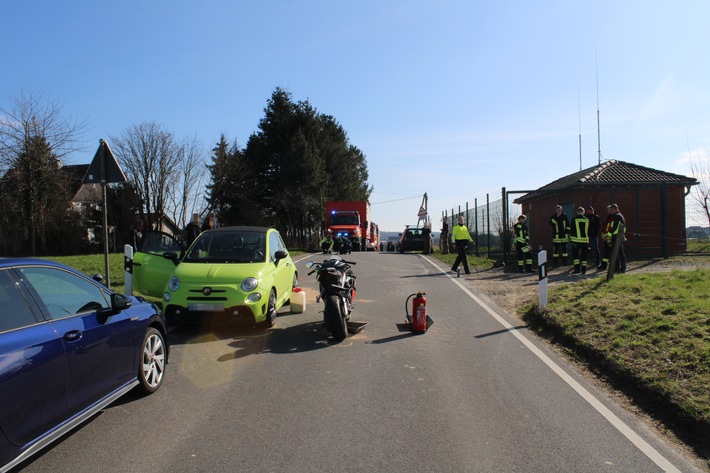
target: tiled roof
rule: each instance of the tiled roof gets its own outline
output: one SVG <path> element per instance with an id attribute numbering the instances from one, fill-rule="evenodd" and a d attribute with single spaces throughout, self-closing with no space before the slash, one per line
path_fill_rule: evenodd
<path id="1" fill-rule="evenodd" d="M 628 186 L 667 184 L 678 186 L 684 186 L 695 185 L 699 182 L 694 178 L 657 170 L 622 161 L 610 160 L 610 161 L 582 170 L 556 180 L 542 187 L 515 200 L 517 202 L 551 192 L 560 191 L 572 187 L 577 187 L 586 185 L 593 186 L 617 186 L 621 185 Z"/>
<path id="2" fill-rule="evenodd" d="M 83 184 L 83 179 L 89 167 L 89 164 L 81 164 L 77 165 L 62 165 L 61 170 L 65 172 L 69 183 L 69 189 L 72 196 L 76 195 L 76 194 L 80 189 Z"/>

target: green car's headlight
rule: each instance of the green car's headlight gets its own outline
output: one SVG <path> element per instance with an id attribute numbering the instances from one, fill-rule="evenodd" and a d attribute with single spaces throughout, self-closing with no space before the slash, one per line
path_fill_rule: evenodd
<path id="1" fill-rule="evenodd" d="M 180 285 L 180 281 L 178 277 L 176 276 L 172 276 L 169 281 L 168 284 L 168 289 L 173 292 L 177 291 L 179 289 Z"/>
<path id="2" fill-rule="evenodd" d="M 248 277 L 250 278 L 246 278 L 241 284 L 241 287 L 242 291 L 246 292 L 250 292 L 256 289 L 258 285 L 258 281 L 254 278 Z"/>

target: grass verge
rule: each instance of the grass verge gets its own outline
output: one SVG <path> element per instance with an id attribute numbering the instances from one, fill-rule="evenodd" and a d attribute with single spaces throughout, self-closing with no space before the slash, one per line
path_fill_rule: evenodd
<path id="1" fill-rule="evenodd" d="M 677 270 L 669 272 L 618 275 L 610 281 L 597 278 L 556 286 L 550 291 L 547 308 L 541 312 L 535 301 L 520 311 L 521 317 L 542 335 L 562 346 L 574 357 L 630 398 L 640 407 L 662 423 L 705 459 L 710 458 L 710 271 L 705 268 L 687 271 Z"/>

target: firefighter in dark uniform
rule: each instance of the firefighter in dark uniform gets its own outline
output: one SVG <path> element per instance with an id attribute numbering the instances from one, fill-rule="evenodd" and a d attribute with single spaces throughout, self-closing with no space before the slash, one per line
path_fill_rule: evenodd
<path id="1" fill-rule="evenodd" d="M 577 208 L 577 214 L 570 224 L 570 230 L 569 234 L 572 245 L 572 255 L 574 267 L 573 274 L 585 274 L 586 272 L 589 247 L 589 232 L 590 222 L 586 215 L 583 207 Z"/>
<path id="2" fill-rule="evenodd" d="M 606 270 L 615 244 L 618 238 L 622 238 L 619 248 L 615 265 L 615 271 L 622 273 L 626 271 L 626 259 L 623 247 L 623 243 L 625 239 L 625 218 L 619 211 L 618 205 L 614 203 L 607 206 L 608 214 L 603 234 L 602 236 L 605 242 L 604 255 L 599 270 Z M 624 224 L 624 229 L 621 233 L 621 224 Z"/>
<path id="3" fill-rule="evenodd" d="M 533 265 L 532 254 L 529 244 L 529 234 L 525 215 L 519 215 L 517 223 L 513 226 L 514 238 L 514 245 L 516 250 L 518 269 L 520 273 L 528 272 L 533 273 L 532 263 Z"/>
<path id="4" fill-rule="evenodd" d="M 468 265 L 466 252 L 469 242 L 473 241 L 468 231 L 468 229 L 464 224 L 464 220 L 463 216 L 459 216 L 457 225 L 453 226 L 452 235 L 456 247 L 458 252 L 458 255 L 451 269 L 453 272 L 457 272 L 459 264 L 462 263 L 464 267 L 465 274 L 470 274 Z"/>
<path id="5" fill-rule="evenodd" d="M 554 265 L 558 267 L 560 256 L 562 259 L 562 265 L 566 265 L 568 255 L 567 248 L 567 244 L 569 240 L 569 219 L 562 211 L 561 205 L 556 205 L 555 212 L 551 217 L 549 222 L 552 228 L 553 238 L 553 257 Z"/>

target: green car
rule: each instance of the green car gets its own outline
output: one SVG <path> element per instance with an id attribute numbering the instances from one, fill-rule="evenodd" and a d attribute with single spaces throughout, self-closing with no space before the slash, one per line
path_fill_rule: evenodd
<path id="1" fill-rule="evenodd" d="M 290 300 L 291 292 L 298 282 L 296 268 L 277 230 L 268 227 L 224 227 L 202 232 L 185 252 L 176 239 L 164 233 L 150 231 L 144 235 L 138 252 L 134 254 L 133 286 L 135 291 L 147 296 L 163 298 L 163 309 L 168 321 L 174 323 L 199 323 L 208 318 L 218 322 L 235 322 L 254 323 L 267 327 L 273 327 L 279 309 Z"/>

